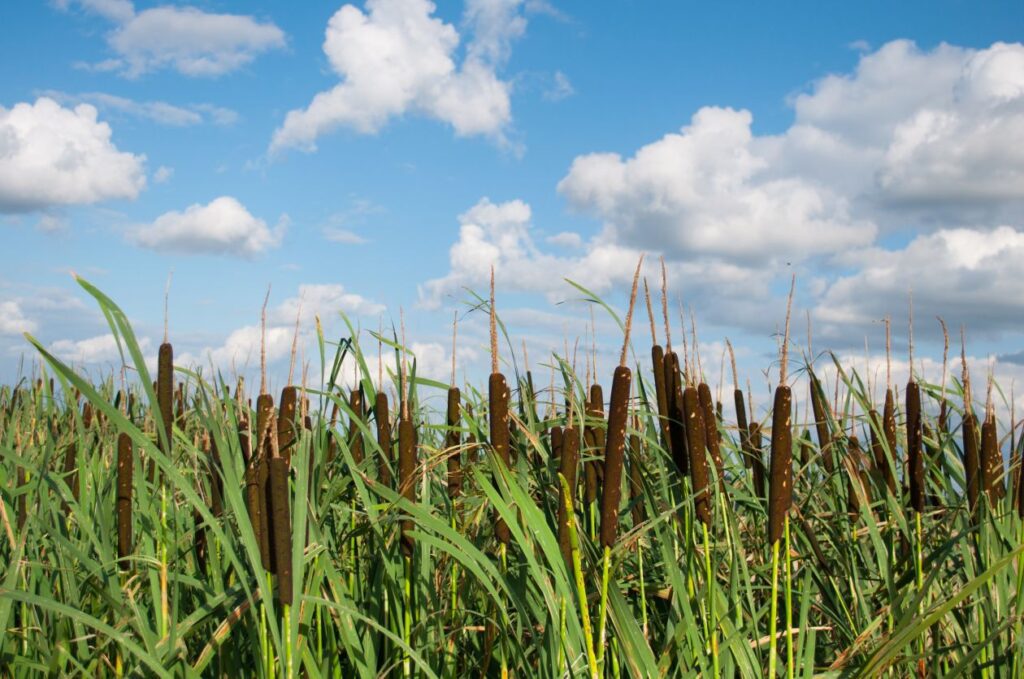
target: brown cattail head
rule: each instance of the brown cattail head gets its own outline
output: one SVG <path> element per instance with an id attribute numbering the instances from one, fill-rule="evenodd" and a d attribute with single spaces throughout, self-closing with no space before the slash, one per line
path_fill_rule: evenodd
<path id="1" fill-rule="evenodd" d="M 290 605 L 292 601 L 292 541 L 290 518 L 289 467 L 287 461 L 278 455 L 268 461 L 270 496 L 270 507 L 273 538 L 274 567 L 278 580 L 278 600 L 283 605 Z"/>
<path id="2" fill-rule="evenodd" d="M 493 372 L 489 379 L 490 439 L 493 452 L 506 468 L 510 465 L 510 455 L 509 410 L 509 392 L 505 376 L 499 372 Z M 510 534 L 507 524 L 499 517 L 495 526 L 495 535 L 503 544 L 507 544 L 510 538 Z"/>
<path id="3" fill-rule="evenodd" d="M 708 481 L 708 469 L 706 451 L 706 431 L 702 409 L 699 402 L 698 389 L 689 385 L 682 393 L 683 414 L 689 459 L 689 467 L 693 486 L 695 511 L 698 519 L 708 527 L 711 523 L 711 491 Z"/>
<path id="4" fill-rule="evenodd" d="M 564 432 L 562 426 L 552 426 L 549 432 L 549 436 L 552 460 L 559 461 L 562 455 L 564 438 Z"/>
<path id="5" fill-rule="evenodd" d="M 919 385 L 911 378 L 907 385 L 905 394 L 906 404 L 907 449 L 909 470 L 909 483 L 912 508 L 919 513 L 924 511 L 925 482 L 924 472 L 922 416 L 921 409 L 921 394 Z"/>
<path id="6" fill-rule="evenodd" d="M 667 419 L 669 430 L 670 452 L 680 474 L 685 475 L 689 473 L 690 468 L 685 413 L 684 415 L 682 377 L 679 371 L 678 355 L 674 352 L 670 352 L 665 355 L 664 366 L 664 379 L 667 403 Z"/>
<path id="7" fill-rule="evenodd" d="M 173 384 L 173 349 L 171 343 L 165 342 L 159 346 L 158 356 L 157 401 L 164 436 L 159 439 L 159 448 L 165 455 L 170 456 L 172 441 L 174 385 Z"/>
<path id="8" fill-rule="evenodd" d="M 450 498 L 454 499 L 461 494 L 462 486 L 461 454 L 460 417 L 460 406 L 461 396 L 459 387 L 449 387 L 448 393 L 446 422 L 448 429 L 445 440 L 445 448 L 447 452 L 448 492 Z"/>
<path id="9" fill-rule="evenodd" d="M 893 389 L 889 388 L 886 392 L 882 417 L 882 426 L 885 444 L 885 463 L 883 467 L 883 473 L 891 493 L 896 494 L 896 484 L 895 469 L 899 467 L 897 458 L 896 437 L 895 396 Z"/>
<path id="10" fill-rule="evenodd" d="M 658 421 L 662 445 L 665 450 L 671 455 L 668 406 L 668 393 L 666 389 L 664 354 L 663 348 L 655 343 L 652 347 L 652 363 Z"/>
<path id="11" fill-rule="evenodd" d="M 570 489 L 571 499 L 576 497 L 577 471 L 579 456 L 579 434 L 575 428 L 570 425 L 563 430 L 562 454 L 560 461 L 559 472 L 566 480 Z M 571 564 L 571 548 L 568 528 L 570 520 L 574 520 L 574 516 L 568 512 L 563 499 L 560 485 L 556 483 L 556 493 L 559 498 L 558 507 L 558 524 L 560 549 L 567 566 Z"/>
<path id="12" fill-rule="evenodd" d="M 792 397 L 790 387 L 781 383 L 775 390 L 773 409 L 769 487 L 769 544 L 775 544 L 783 535 L 784 522 L 792 504 L 793 481 L 792 460 L 792 436 L 791 425 Z"/>
<path id="13" fill-rule="evenodd" d="M 734 403 L 737 419 L 737 427 L 740 439 L 741 448 L 744 465 L 748 469 L 753 468 L 753 456 L 750 447 L 750 426 L 747 419 L 744 394 L 741 388 L 737 386 L 734 390 Z"/>
<path id="14" fill-rule="evenodd" d="M 271 439 L 276 442 L 276 433 L 273 426 L 274 405 L 272 396 L 268 393 L 263 393 L 257 397 L 257 447 L 254 459 L 256 488 L 257 493 L 255 510 L 258 516 L 253 522 L 254 528 L 259 527 L 257 537 L 259 542 L 261 558 L 264 569 L 273 572 L 273 558 L 271 534 L 272 526 L 269 513 L 268 496 L 269 461 L 272 451 Z M 253 507 L 250 507 L 250 517 L 253 517 Z"/>
<path id="15" fill-rule="evenodd" d="M 402 416 L 399 420 L 399 488 L 402 497 L 412 503 L 416 502 L 415 487 L 416 483 L 415 476 L 416 459 L 415 444 L 415 432 L 411 419 Z M 413 527 L 413 521 L 407 517 L 401 521 L 401 545 L 404 556 L 410 559 L 413 553 L 413 540 L 409 533 Z"/>
<path id="16" fill-rule="evenodd" d="M 296 420 L 297 396 L 297 389 L 293 386 L 285 386 L 282 391 L 280 406 L 277 423 L 278 450 L 280 455 L 290 464 L 292 449 L 297 438 Z"/>
<path id="17" fill-rule="evenodd" d="M 995 415 L 991 410 L 986 415 L 981 428 L 981 447 L 982 477 L 984 489 L 992 506 L 1005 495 L 1005 487 L 1003 463 L 997 440 L 997 432 Z"/>
<path id="18" fill-rule="evenodd" d="M 631 384 L 631 370 L 621 364 L 614 372 L 611 395 L 604 465 L 604 481 L 601 505 L 601 516 L 600 539 L 603 546 L 609 548 L 613 546 L 617 537 L 618 514 L 621 497 L 622 476 L 624 461 L 625 441 Z"/>
<path id="19" fill-rule="evenodd" d="M 725 489 L 724 466 L 719 440 L 716 414 L 709 385 L 702 381 L 697 388 L 699 406 L 705 431 L 704 435 L 706 448 L 714 463 L 719 487 L 724 493 Z"/>
<path id="20" fill-rule="evenodd" d="M 117 478 L 116 513 L 118 537 L 118 557 L 121 570 L 128 570 L 130 566 L 128 559 L 132 550 L 132 501 L 133 467 L 133 448 L 131 439 L 128 434 L 123 432 L 118 435 L 117 450 Z"/>
<path id="21" fill-rule="evenodd" d="M 374 413 L 377 435 L 377 441 L 384 458 L 378 468 L 378 478 L 381 484 L 391 486 L 391 466 L 393 462 L 392 437 L 387 394 L 378 389 L 375 399 Z"/>

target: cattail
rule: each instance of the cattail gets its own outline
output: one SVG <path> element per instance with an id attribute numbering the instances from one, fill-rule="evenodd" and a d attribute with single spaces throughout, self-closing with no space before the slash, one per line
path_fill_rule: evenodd
<path id="1" fill-rule="evenodd" d="M 867 473 L 864 467 L 864 453 L 861 447 L 857 436 L 851 434 L 847 441 L 847 455 L 846 459 L 849 485 L 848 492 L 848 512 L 855 516 L 859 515 L 862 504 L 861 500 L 862 496 L 866 502 L 865 506 L 871 506 L 870 488 L 867 479 Z"/>
<path id="2" fill-rule="evenodd" d="M 603 391 L 600 385 L 595 383 L 591 387 L 586 409 L 587 423 L 584 428 L 584 440 L 587 455 L 591 458 L 584 464 L 585 476 L 585 498 L 588 508 L 596 502 L 600 486 L 600 482 L 603 478 L 603 457 L 606 435 L 606 430 L 596 424 L 603 421 Z"/>
<path id="3" fill-rule="evenodd" d="M 706 449 L 706 430 L 702 409 L 699 402 L 698 389 L 689 385 L 683 392 L 683 413 L 688 450 L 690 455 L 689 466 L 694 495 L 694 501 L 697 518 L 708 527 L 711 523 L 711 504 L 709 494 Z"/>
<path id="4" fill-rule="evenodd" d="M 768 514 L 769 520 L 769 544 L 774 544 L 781 539 L 786 518 L 792 505 L 793 479 L 792 458 L 792 432 L 791 428 L 792 406 L 792 392 L 786 381 L 786 370 L 787 366 L 790 314 L 795 282 L 795 274 L 792 280 L 787 307 L 786 319 L 781 352 L 779 383 L 775 390 L 774 398 L 771 441 Z"/>
<path id="5" fill-rule="evenodd" d="M 620 362 L 613 374 L 613 380 L 610 398 L 607 437 L 604 452 L 604 472 L 601 511 L 600 538 L 602 546 L 609 548 L 613 546 L 617 537 L 618 518 L 621 493 L 630 394 L 631 390 L 631 370 L 626 366 L 630 334 L 640 272 L 643 260 L 641 255 L 634 275 L 630 300 L 625 323 L 624 341 L 620 356 Z"/>
<path id="6" fill-rule="evenodd" d="M 68 446 L 65 453 L 63 472 L 66 483 L 71 490 L 73 498 L 77 502 L 79 498 L 79 483 L 77 454 L 78 450 L 76 442 L 72 442 Z M 71 506 L 66 500 L 63 504 L 63 508 L 65 515 L 71 512 Z"/>
<path id="7" fill-rule="evenodd" d="M 781 383 L 775 390 L 773 410 L 769 488 L 769 544 L 775 543 L 782 537 L 785 518 L 792 504 L 792 492 L 793 488 L 791 415 L 792 399 L 790 387 Z"/>
<path id="8" fill-rule="evenodd" d="M 448 481 L 448 493 L 450 498 L 454 499 L 461 494 L 462 484 L 461 458 L 460 413 L 460 404 L 461 396 L 459 388 L 453 386 L 448 389 L 447 412 L 446 422 L 448 429 L 445 439 L 445 447 L 448 453 L 447 463 Z"/>
<path id="9" fill-rule="evenodd" d="M 981 470 L 981 461 L 979 455 L 978 429 L 977 420 L 974 414 L 969 371 L 966 359 L 965 341 L 963 328 L 961 328 L 961 353 L 964 415 L 962 425 L 963 447 L 965 475 L 969 508 L 973 516 L 977 507 L 981 486 L 983 481 L 979 478 Z"/>
<path id="10" fill-rule="evenodd" d="M 579 456 L 579 434 L 570 422 L 563 432 L 563 449 L 560 463 L 559 472 L 566 480 L 571 491 L 570 498 L 575 498 L 575 491 L 577 483 L 577 471 Z M 569 535 L 569 521 L 574 520 L 574 516 L 568 513 L 564 501 L 558 501 L 558 516 L 559 544 L 562 555 L 567 565 L 571 564 L 571 547 Z M 556 488 L 558 497 L 562 496 L 561 490 Z"/>
<path id="11" fill-rule="evenodd" d="M 922 445 L 922 439 L 923 433 L 922 426 L 920 386 L 911 376 L 905 391 L 907 418 L 907 447 L 909 470 L 909 484 L 912 508 L 919 513 L 924 511 L 924 495 L 925 491 L 924 464 Z"/>
<path id="12" fill-rule="evenodd" d="M 399 418 L 399 490 L 404 499 L 410 502 L 415 502 L 415 468 L 416 464 L 415 445 L 415 434 L 412 422 L 409 418 L 404 416 Z M 411 558 L 413 551 L 413 541 L 409 533 L 413 527 L 413 521 L 407 518 L 402 520 L 401 527 L 401 545 L 404 556 Z"/>
<path id="13" fill-rule="evenodd" d="M 697 387 L 698 399 L 705 431 L 705 444 L 708 452 L 715 465 L 719 488 L 725 493 L 724 465 L 721 453 L 719 439 L 719 431 L 717 425 L 717 418 L 712 399 L 710 388 L 706 383 L 702 382 Z"/>
<path id="14" fill-rule="evenodd" d="M 283 605 L 290 605 L 292 601 L 292 569 L 291 556 L 292 552 L 291 539 L 288 463 L 283 457 L 275 456 L 268 460 L 271 518 L 273 538 L 274 569 L 278 579 L 278 601 Z"/>
<path id="15" fill-rule="evenodd" d="M 277 423 L 277 445 L 281 455 L 290 466 L 292 449 L 298 437 L 296 427 L 297 389 L 293 386 L 285 386 L 282 391 Z"/>
<path id="16" fill-rule="evenodd" d="M 374 415 L 376 426 L 378 444 L 385 458 L 379 466 L 379 480 L 382 485 L 391 486 L 391 466 L 393 462 L 392 436 L 387 395 L 378 388 L 375 399 L 374 410 Z"/>
<path id="17" fill-rule="evenodd" d="M 734 404 L 737 420 L 737 427 L 739 435 L 743 461 L 746 468 L 750 469 L 753 465 L 753 459 L 750 453 L 749 440 L 749 426 L 746 413 L 744 394 L 739 384 L 735 356 L 731 342 L 726 338 L 726 345 L 729 355 L 734 387 Z"/>
<path id="18" fill-rule="evenodd" d="M 509 393 L 505 376 L 499 372 L 493 372 L 489 379 L 490 440 L 493 452 L 506 468 L 510 465 L 510 444 L 508 404 Z M 507 544 L 511 536 L 509 529 L 504 520 L 500 518 L 496 518 L 495 534 L 501 543 Z"/>
<path id="19" fill-rule="evenodd" d="M 981 458 L 983 466 L 983 472 L 982 477 L 984 489 L 993 505 L 1000 499 L 1005 496 L 1005 487 L 1003 479 L 1004 472 L 1001 454 L 998 448 L 996 422 L 994 412 L 989 411 L 983 422 L 981 429 Z"/>
<path id="20" fill-rule="evenodd" d="M 896 494 L 896 481 L 894 468 L 898 466 L 896 458 L 896 429 L 895 406 L 895 397 L 893 389 L 887 389 L 883 409 L 881 425 L 885 444 L 882 450 L 884 455 L 881 461 L 883 476 L 891 493 Z"/>
<path id="21" fill-rule="evenodd" d="M 681 475 L 687 475 L 690 469 L 685 414 L 684 416 L 682 383 L 677 354 L 671 351 L 665 355 L 664 366 L 664 377 L 667 399 L 667 410 L 669 430 L 670 450 L 674 461 Z"/>
<path id="22" fill-rule="evenodd" d="M 358 466 L 362 464 L 364 457 L 364 445 L 361 424 L 365 418 L 362 385 L 358 385 L 350 391 L 349 406 L 352 412 L 349 422 L 348 438 L 350 451 L 353 461 Z"/>
<path id="23" fill-rule="evenodd" d="M 171 344 L 166 341 L 160 345 L 158 353 L 158 373 L 156 393 L 159 412 L 162 425 L 163 437 L 158 442 L 160 450 L 169 458 L 171 453 L 173 424 L 172 413 L 174 393 L 173 374 L 173 349 Z"/>
<path id="24" fill-rule="evenodd" d="M 268 508 L 268 488 L 270 439 L 276 440 L 276 434 L 273 430 L 273 420 L 274 408 L 272 395 L 263 392 L 257 399 L 257 448 L 253 459 L 254 467 L 255 496 L 253 505 L 249 506 L 250 518 L 253 522 L 254 529 L 258 529 L 257 536 L 259 543 L 261 559 L 264 569 L 273 572 L 271 532 L 272 528 Z"/>
<path id="25" fill-rule="evenodd" d="M 211 510 L 214 516 L 221 516 L 223 512 L 223 469 L 216 441 L 206 434 L 206 439 L 209 443 L 209 457 L 211 481 Z"/>
<path id="26" fill-rule="evenodd" d="M 549 436 L 551 451 L 551 456 L 552 460 L 556 461 L 560 460 L 562 454 L 564 435 L 563 428 L 560 426 L 552 426 L 549 431 Z"/>
<path id="27" fill-rule="evenodd" d="M 131 439 L 128 434 L 123 432 L 118 435 L 117 448 L 116 517 L 117 521 L 118 543 L 118 557 L 121 570 L 126 570 L 130 567 L 127 559 L 130 555 L 132 550 L 132 512 L 133 448 Z"/>

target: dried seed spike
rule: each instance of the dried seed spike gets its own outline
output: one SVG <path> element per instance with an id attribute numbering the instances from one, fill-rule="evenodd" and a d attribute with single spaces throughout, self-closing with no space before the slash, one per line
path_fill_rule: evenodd
<path id="1" fill-rule="evenodd" d="M 671 336 L 668 308 L 667 276 L 664 257 L 660 257 L 661 273 L 662 311 L 666 334 L 666 345 L 665 354 L 670 353 L 672 349 Z"/>
<path id="2" fill-rule="evenodd" d="M 908 367 L 912 380 L 913 378 L 913 324 L 913 294 L 912 287 L 909 291 L 908 330 L 908 355 L 909 363 Z"/>
<path id="3" fill-rule="evenodd" d="M 528 353 L 525 338 L 521 340 L 524 358 L 524 367 L 525 373 L 529 374 L 530 371 Z"/>
<path id="4" fill-rule="evenodd" d="M 696 322 L 692 304 L 689 309 L 690 314 L 693 353 L 695 357 L 696 367 L 696 376 L 692 379 L 696 382 L 704 381 L 704 373 L 700 353 Z"/>
<path id="5" fill-rule="evenodd" d="M 891 376 L 891 357 L 892 353 L 891 332 L 891 318 L 887 314 L 883 320 L 885 329 L 886 351 L 886 388 L 890 390 L 892 385 Z"/>
<path id="6" fill-rule="evenodd" d="M 168 343 L 169 331 L 169 293 L 173 276 L 173 268 L 169 272 L 165 287 L 164 310 L 164 330 L 163 343 Z"/>
<path id="7" fill-rule="evenodd" d="M 789 332 L 792 304 L 795 288 L 795 274 L 793 274 L 791 281 L 791 287 L 788 295 L 786 316 L 781 351 L 780 376 L 780 386 L 785 384 L 786 378 L 788 355 Z"/>
<path id="8" fill-rule="evenodd" d="M 809 308 L 806 313 L 807 323 L 807 353 L 811 364 L 813 365 L 814 357 L 812 346 L 812 328 L 811 313 Z"/>
<path id="9" fill-rule="evenodd" d="M 452 338 L 451 376 L 451 381 L 450 386 L 454 388 L 456 380 L 456 358 L 457 336 L 457 329 L 458 313 L 456 309 L 453 315 Z"/>
<path id="10" fill-rule="evenodd" d="M 302 308 L 304 297 L 304 291 L 300 296 L 296 317 L 290 354 L 290 358 L 288 378 L 286 386 L 290 386 L 293 382 L 295 362 L 298 350 L 298 341 Z"/>
<path id="11" fill-rule="evenodd" d="M 261 329 L 260 352 L 260 370 L 261 376 L 260 395 L 269 394 L 267 386 L 266 363 L 266 311 L 272 286 L 268 284 L 268 286 L 261 312 Z"/>
<path id="12" fill-rule="evenodd" d="M 969 370 L 966 359 L 965 340 L 965 331 L 964 326 L 961 326 L 961 352 L 962 374 L 962 379 L 965 407 L 970 407 L 973 401 L 971 393 Z"/>
<path id="13" fill-rule="evenodd" d="M 735 389 L 741 389 L 738 380 L 738 374 L 736 361 L 733 347 L 729 339 L 725 338 L 726 349 L 727 349 L 729 355 L 734 386 Z"/>
<path id="14" fill-rule="evenodd" d="M 693 374 L 692 367 L 690 363 L 690 355 L 685 326 L 685 315 L 682 302 L 680 300 L 679 305 L 679 311 L 681 326 L 681 331 L 683 346 L 683 357 L 682 370 L 686 385 L 691 385 L 693 381 Z"/>
<path id="15" fill-rule="evenodd" d="M 645 276 L 643 280 L 644 284 L 645 299 L 649 320 L 651 333 L 652 345 L 657 345 L 656 327 L 647 280 Z"/>
<path id="16" fill-rule="evenodd" d="M 717 392 L 717 402 L 722 403 L 722 395 L 724 379 L 725 363 L 725 358 L 727 349 L 723 348 L 721 356 L 720 367 L 720 377 Z"/>
<path id="17" fill-rule="evenodd" d="M 382 316 L 379 318 L 377 343 L 378 345 L 378 382 L 377 386 L 378 390 L 382 390 L 384 386 L 383 381 L 382 339 Z"/>
<path id="18" fill-rule="evenodd" d="M 492 373 L 499 372 L 498 348 L 496 319 L 494 269 L 493 264 L 490 269 L 490 297 L 489 301 L 490 317 L 490 340 L 491 362 Z"/>
<path id="19" fill-rule="evenodd" d="M 597 374 L 597 360 L 596 337 L 596 322 L 594 316 L 594 312 L 593 303 L 590 306 L 591 330 L 591 350 L 592 370 L 592 374 L 594 382 L 600 381 Z"/>
<path id="20" fill-rule="evenodd" d="M 941 401 L 945 402 L 946 387 L 949 345 L 949 336 L 948 329 L 945 322 L 942 318 L 937 316 L 937 318 L 941 326 L 944 340 L 943 359 L 942 378 L 940 387 L 941 389 Z"/>
<path id="21" fill-rule="evenodd" d="M 572 372 L 575 379 L 576 373 L 576 358 L 579 341 L 579 337 L 577 337 L 574 344 L 572 358 Z M 570 398 L 567 427 L 572 429 L 573 425 L 573 420 L 574 410 L 572 406 L 572 390 L 570 386 Z"/>
<path id="22" fill-rule="evenodd" d="M 643 253 L 639 259 L 633 278 L 629 305 L 625 324 L 624 341 L 620 356 L 619 366 L 625 367 L 626 363 L 634 308 L 638 290 L 639 277 L 644 257 Z"/>
<path id="23" fill-rule="evenodd" d="M 993 389 L 994 381 L 994 358 L 990 358 L 987 380 L 986 391 L 986 404 L 985 408 L 986 418 L 994 417 Z"/>

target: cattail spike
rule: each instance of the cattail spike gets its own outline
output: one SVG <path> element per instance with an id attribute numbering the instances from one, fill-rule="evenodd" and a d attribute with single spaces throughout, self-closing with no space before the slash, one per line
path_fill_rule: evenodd
<path id="1" fill-rule="evenodd" d="M 650 297 L 650 294 L 646 277 L 644 277 L 643 282 L 644 284 L 645 300 L 649 319 L 652 345 L 657 345 L 656 327 L 654 315 Z"/>
<path id="2" fill-rule="evenodd" d="M 667 276 L 664 257 L 660 257 L 661 271 L 661 286 L 662 298 L 661 296 L 663 320 L 665 325 L 666 339 L 666 345 L 665 352 L 668 353 L 672 351 L 671 336 L 668 307 Z"/>
<path id="3" fill-rule="evenodd" d="M 271 291 L 271 287 L 269 284 L 267 290 L 261 311 L 261 329 L 260 352 L 260 372 L 261 376 L 260 391 L 260 395 L 269 393 L 267 385 L 266 356 L 266 311 Z"/>
<path id="4" fill-rule="evenodd" d="M 791 287 L 788 295 L 786 317 L 781 350 L 780 373 L 780 379 L 779 384 L 783 386 L 786 382 L 788 355 L 789 333 L 792 304 L 795 288 L 795 281 L 796 277 L 794 273 L 791 279 Z"/>
<path id="5" fill-rule="evenodd" d="M 490 271 L 490 308 L 490 341 L 491 363 L 492 373 L 499 372 L 498 348 L 496 319 L 495 296 L 494 268 L 492 264 Z"/>
<path id="6" fill-rule="evenodd" d="M 620 356 L 619 364 L 621 368 L 626 366 L 633 313 L 638 290 L 638 285 L 641 268 L 643 263 L 644 255 L 641 255 L 638 262 L 633 278 L 630 299 L 625 324 L 624 341 Z"/>

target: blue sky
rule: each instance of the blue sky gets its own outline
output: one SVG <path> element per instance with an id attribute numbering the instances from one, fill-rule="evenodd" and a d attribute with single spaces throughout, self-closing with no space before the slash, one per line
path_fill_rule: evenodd
<path id="1" fill-rule="evenodd" d="M 1011 380 L 1019 373 L 1024 285 L 1017 274 L 1024 238 L 1024 4 L 1008 3 L 786 3 L 565 3 L 507 0 L 429 3 L 422 0 L 379 0 L 365 4 L 240 2 L 150 3 L 121 0 L 6 3 L 0 11 L 0 234 L 8 254 L 0 285 L 0 377 L 13 380 L 25 351 L 24 330 L 83 368 L 101 371 L 114 360 L 104 321 L 66 273 L 74 269 L 120 302 L 154 351 L 162 333 L 162 293 L 172 271 L 171 337 L 184 359 L 253 365 L 253 332 L 266 286 L 271 283 L 272 372 L 285 373 L 297 300 L 304 297 L 304 347 L 316 312 L 334 334 L 340 309 L 367 329 L 404 313 L 426 371 L 445 375 L 452 308 L 465 309 L 465 286 L 484 291 L 487 265 L 497 270 L 499 302 L 514 337 L 526 339 L 533 360 L 585 333 L 590 313 L 561 277 L 575 277 L 621 308 L 638 254 L 647 253 L 652 287 L 659 254 L 666 257 L 673 299 L 695 307 L 708 375 L 716 383 L 723 337 L 738 346 L 741 372 L 757 381 L 770 359 L 790 274 L 797 273 L 800 338 L 806 312 L 814 319 L 816 344 L 862 360 L 866 336 L 874 358 L 884 345 L 879 318 L 892 313 L 897 345 L 904 341 L 908 288 L 914 286 L 921 353 L 940 360 L 937 314 L 969 328 L 971 354 L 981 363 L 994 354 Z M 462 370 L 475 375 L 486 369 L 484 318 L 463 318 Z M 614 327 L 598 313 L 602 370 L 617 352 Z M 646 330 L 636 346 L 646 354 Z"/>

